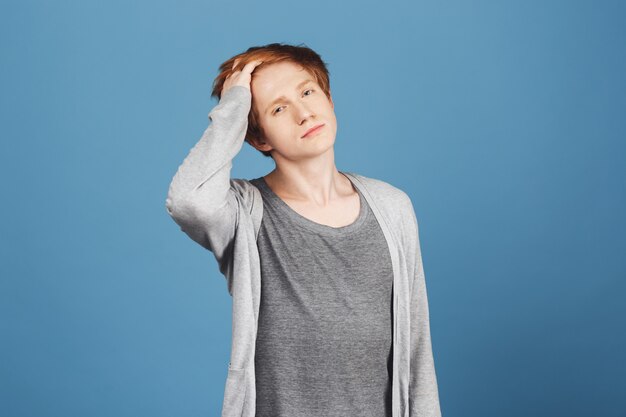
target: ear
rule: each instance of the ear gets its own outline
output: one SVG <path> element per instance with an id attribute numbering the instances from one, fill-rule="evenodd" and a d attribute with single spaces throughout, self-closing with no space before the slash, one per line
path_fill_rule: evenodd
<path id="1" fill-rule="evenodd" d="M 249 138 L 250 143 L 255 149 L 263 151 L 269 151 L 273 149 L 273 147 L 266 142 L 265 142 L 263 138 L 257 139 L 253 138 Z"/>
<path id="2" fill-rule="evenodd" d="M 334 103 L 332 99 L 332 96 L 330 90 L 329 91 L 329 97 L 330 103 L 332 108 L 334 109 Z"/>

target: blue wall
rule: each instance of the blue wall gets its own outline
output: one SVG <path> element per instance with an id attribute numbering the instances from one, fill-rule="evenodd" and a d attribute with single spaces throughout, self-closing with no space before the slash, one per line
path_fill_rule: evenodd
<path id="1" fill-rule="evenodd" d="M 387 181 L 410 194 L 418 219 L 430 307 L 433 344 L 443 415 L 464 417 L 625 416 L 626 219 L 626 3 L 618 1 L 330 2 L 47 2 L 3 2 L 1 17 L 2 71 L 2 143 L 0 166 L 3 182 L 0 279 L 0 415 L 10 417 L 77 416 L 216 416 L 220 413 L 230 349 L 231 301 L 212 254 L 190 240 L 167 215 L 164 204 L 168 185 L 175 171 L 208 124 L 211 84 L 221 62 L 251 46 L 274 42 L 303 43 L 316 50 L 329 65 L 338 122 L 336 167 Z M 234 161 L 233 177 L 252 178 L 269 172 L 273 165 L 247 144 Z"/>

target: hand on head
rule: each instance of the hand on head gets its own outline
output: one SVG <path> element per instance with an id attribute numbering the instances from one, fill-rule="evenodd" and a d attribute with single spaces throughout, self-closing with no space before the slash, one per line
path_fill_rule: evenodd
<path id="1" fill-rule="evenodd" d="M 243 86 L 250 89 L 251 79 L 251 75 L 255 68 L 264 61 L 259 60 L 251 61 L 246 64 L 241 70 L 234 70 L 239 60 L 237 58 L 234 62 L 232 67 L 233 71 L 227 76 L 225 80 L 222 88 L 221 95 L 230 88 L 237 85 Z"/>

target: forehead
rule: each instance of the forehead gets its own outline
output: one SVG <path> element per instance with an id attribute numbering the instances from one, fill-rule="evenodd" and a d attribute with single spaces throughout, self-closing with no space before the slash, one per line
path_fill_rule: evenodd
<path id="1" fill-rule="evenodd" d="M 313 76 L 302 67 L 291 62 L 280 62 L 255 70 L 252 74 L 251 90 L 256 99 L 261 104 L 268 103 L 280 96 L 289 93 L 301 82 L 307 79 L 315 80 Z"/>

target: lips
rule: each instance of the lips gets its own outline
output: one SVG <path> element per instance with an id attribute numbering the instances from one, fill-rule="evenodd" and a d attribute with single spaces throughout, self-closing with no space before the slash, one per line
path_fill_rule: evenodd
<path id="1" fill-rule="evenodd" d="M 322 124 L 317 125 L 306 131 L 302 138 L 304 138 L 316 133 L 324 126 L 323 122 Z"/>

